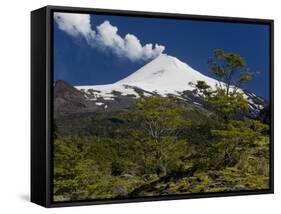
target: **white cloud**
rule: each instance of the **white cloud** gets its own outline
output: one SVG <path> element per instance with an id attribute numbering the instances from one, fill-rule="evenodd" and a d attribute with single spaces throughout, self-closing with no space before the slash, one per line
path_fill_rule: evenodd
<path id="1" fill-rule="evenodd" d="M 110 48 L 113 52 L 119 55 L 124 55 L 124 42 L 123 38 L 119 35 L 117 34 L 118 30 L 118 28 L 110 24 L 109 21 L 104 21 L 103 23 L 96 27 L 97 29 L 97 36 L 96 40 L 98 41 L 100 45 Z"/>
<path id="2" fill-rule="evenodd" d="M 134 35 L 128 33 L 123 39 L 118 33 L 118 27 L 111 25 L 109 21 L 104 21 L 103 23 L 96 27 L 96 31 L 91 28 L 90 15 L 86 14 L 59 13 L 54 13 L 54 18 L 60 29 L 70 35 L 74 37 L 83 36 L 91 47 L 99 47 L 103 49 L 109 49 L 115 54 L 121 57 L 125 57 L 133 61 L 140 60 L 146 60 L 154 58 L 161 54 L 165 50 L 164 46 L 156 44 L 155 45 L 149 44 L 142 45 L 138 38 Z"/>
<path id="3" fill-rule="evenodd" d="M 96 32 L 92 31 L 90 21 L 90 16 L 87 14 L 82 14 L 62 13 L 56 13 L 58 12 L 54 13 L 54 18 L 58 25 L 59 29 L 62 29 L 60 30 L 64 31 L 70 35 L 76 37 L 81 35 L 87 38 L 90 36 L 94 36 Z"/>

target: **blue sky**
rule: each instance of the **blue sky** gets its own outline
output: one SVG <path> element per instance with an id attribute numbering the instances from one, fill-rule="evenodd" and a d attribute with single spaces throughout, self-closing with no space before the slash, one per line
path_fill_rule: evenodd
<path id="1" fill-rule="evenodd" d="M 90 15 L 90 27 L 94 30 L 106 20 L 112 25 L 118 27 L 118 33 L 123 39 L 127 33 L 135 35 L 140 41 L 142 45 L 149 43 L 158 44 L 165 46 L 164 53 L 174 56 L 185 62 L 195 69 L 206 75 L 212 76 L 209 71 L 207 62 L 209 57 L 212 56 L 214 49 L 222 49 L 228 52 L 234 52 L 240 54 L 246 59 L 248 66 L 251 70 L 260 72 L 245 88 L 265 98 L 269 98 L 269 68 L 270 62 L 269 55 L 270 51 L 269 46 L 269 25 L 231 23 L 184 20 L 118 16 L 98 15 Z M 54 80 L 62 79 L 67 81 L 73 85 L 91 85 L 112 83 L 121 79 L 127 76 L 151 60 L 142 57 L 132 60 L 130 58 L 106 48 L 101 48 L 96 45 L 94 41 L 89 42 L 86 38 L 86 33 L 89 27 L 87 22 L 83 25 L 78 33 L 71 34 L 71 31 L 67 28 L 59 28 L 58 22 L 54 22 Z"/>

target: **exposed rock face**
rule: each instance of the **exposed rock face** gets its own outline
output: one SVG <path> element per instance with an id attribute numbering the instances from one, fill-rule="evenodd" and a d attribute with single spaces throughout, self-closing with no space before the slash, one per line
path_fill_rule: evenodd
<path id="1" fill-rule="evenodd" d="M 73 113 L 81 111 L 82 111 L 89 106 L 87 106 L 87 101 L 84 93 L 78 90 L 72 86 L 68 83 L 62 80 L 59 80 L 54 82 L 54 112 L 56 116 L 59 115 L 63 115 L 69 113 Z"/>

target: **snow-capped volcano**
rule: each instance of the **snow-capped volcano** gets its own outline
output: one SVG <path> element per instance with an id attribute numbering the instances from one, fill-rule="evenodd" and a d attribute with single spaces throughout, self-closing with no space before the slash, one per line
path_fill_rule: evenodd
<path id="1" fill-rule="evenodd" d="M 93 95 L 97 98 L 101 96 L 106 99 L 110 99 L 114 98 L 113 92 L 119 92 L 123 95 L 132 95 L 136 97 L 136 98 L 140 96 L 136 90 L 138 88 L 143 90 L 147 92 L 146 94 L 148 95 L 152 93 L 157 94 L 164 96 L 168 94 L 180 95 L 183 91 L 190 90 L 191 92 L 195 88 L 189 84 L 191 82 L 196 83 L 199 79 L 204 81 L 211 86 L 214 86 L 219 82 L 216 80 L 206 76 L 195 70 L 185 63 L 174 57 L 165 54 L 161 54 L 161 55 L 142 67 L 138 70 L 127 77 L 119 81 L 112 84 L 103 85 L 85 86 L 76 86 L 77 89 L 82 90 L 87 93 Z"/>
<path id="2" fill-rule="evenodd" d="M 157 91 L 159 94 L 164 95 L 168 93 L 172 94 L 181 92 L 185 90 L 193 90 L 194 88 L 188 83 L 192 82 L 196 83 L 198 80 L 202 80 L 214 87 L 217 81 L 211 78 L 206 76 L 195 70 L 185 63 L 181 62 L 180 60 L 175 57 L 170 56 L 165 54 L 163 54 L 158 57 L 138 70 L 134 73 L 124 79 L 117 82 L 116 84 L 124 84 L 139 87 L 148 91 Z"/>
<path id="3" fill-rule="evenodd" d="M 224 84 L 195 70 L 187 64 L 172 56 L 164 54 L 162 54 L 156 58 L 125 78 L 112 84 L 84 86 L 74 86 L 79 90 L 84 93 L 86 99 L 95 102 L 97 106 L 104 107 L 106 108 L 112 104 L 112 102 L 118 100 L 119 105 L 121 105 L 122 101 L 126 100 L 125 103 L 127 103 L 129 99 L 135 99 L 141 96 L 161 95 L 162 96 L 173 95 L 181 99 L 194 103 L 200 103 L 196 97 L 200 97 L 197 90 L 195 88 L 191 83 L 195 84 L 198 81 L 205 81 L 209 86 L 214 87 L 218 84 Z M 241 89 L 238 89 L 244 93 L 244 97 L 248 100 L 250 106 L 253 111 L 257 112 L 263 109 L 264 100 L 254 94 Z"/>

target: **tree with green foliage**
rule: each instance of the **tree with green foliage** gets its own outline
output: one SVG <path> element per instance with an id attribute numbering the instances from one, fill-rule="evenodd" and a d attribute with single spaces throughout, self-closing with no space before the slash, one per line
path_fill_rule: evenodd
<path id="1" fill-rule="evenodd" d="M 180 157 L 184 155 L 185 147 L 186 149 L 187 145 L 185 141 L 178 138 L 181 129 L 189 125 L 189 122 L 183 118 L 183 114 L 185 109 L 175 98 L 169 97 L 152 96 L 150 97 L 143 97 L 137 100 L 135 104 L 136 111 L 129 113 L 129 118 L 134 121 L 138 123 L 139 128 L 142 132 L 143 136 L 148 136 L 149 138 L 143 143 L 147 144 L 150 149 L 150 155 L 154 157 L 156 162 L 156 166 L 158 173 L 163 175 L 167 174 L 168 169 L 176 160 L 180 161 Z M 144 148 L 147 147 L 143 144 Z"/>
<path id="2" fill-rule="evenodd" d="M 125 141 L 121 142 L 108 138 L 92 137 L 83 137 L 59 138 L 54 141 L 54 197 L 55 201 L 75 200 L 88 199 L 117 197 L 125 194 L 139 182 L 140 182 L 138 178 L 133 177 L 124 181 L 121 177 L 122 172 L 128 173 L 130 168 L 134 168 L 135 156 L 139 157 L 129 146 Z M 121 150 L 118 148 L 120 143 L 123 147 Z"/>
<path id="3" fill-rule="evenodd" d="M 234 116 L 242 112 L 246 112 L 248 110 L 249 106 L 249 105 L 248 101 L 244 98 L 242 93 L 236 92 L 230 92 L 228 95 L 225 89 L 217 89 L 212 95 L 208 96 L 205 97 L 205 98 L 207 102 L 215 111 L 218 116 L 223 119 L 226 123 L 234 118 Z"/>
<path id="4" fill-rule="evenodd" d="M 93 164 L 91 160 L 84 159 L 84 152 L 79 149 L 78 144 L 78 139 L 56 139 L 54 146 L 54 195 L 62 196 L 66 199 L 71 200 L 77 200 L 84 197 L 88 196 L 87 192 L 88 192 L 87 188 L 92 179 L 91 178 L 92 174 L 90 168 L 91 165 Z"/>
<path id="5" fill-rule="evenodd" d="M 219 87 L 226 90 L 226 95 L 228 96 L 231 90 L 236 91 L 243 84 L 251 80 L 253 75 L 253 73 L 248 71 L 250 70 L 247 67 L 246 62 L 244 58 L 238 54 L 234 53 L 227 53 L 220 49 L 216 49 L 215 51 L 214 49 L 214 56 L 210 57 L 209 60 L 209 70 L 217 77 L 220 82 L 224 82 L 224 84 L 220 83 Z"/>
<path id="6" fill-rule="evenodd" d="M 244 98 L 244 94 L 238 90 L 238 87 L 252 79 L 252 73 L 247 72 L 246 61 L 240 55 L 233 53 L 226 53 L 221 50 L 215 50 L 214 56 L 210 58 L 209 65 L 210 70 L 220 81 L 216 88 L 212 88 L 202 81 L 198 81 L 195 86 L 198 90 L 202 92 L 204 98 L 207 103 L 214 111 L 218 117 L 222 119 L 222 123 L 218 126 L 211 129 L 214 144 L 211 144 L 216 148 L 217 154 L 215 159 L 217 164 L 218 165 L 226 167 L 233 166 L 238 163 L 241 155 L 245 153 L 247 149 L 257 142 L 263 134 L 268 128 L 267 126 L 259 121 L 247 119 L 239 120 L 235 119 L 235 115 L 247 110 L 250 107 L 248 101 Z M 222 165 L 220 160 L 224 163 Z"/>
<path id="7" fill-rule="evenodd" d="M 216 157 L 221 157 L 222 162 L 218 161 L 217 160 L 217 164 L 226 167 L 230 167 L 234 166 L 238 163 L 241 158 L 241 156 L 251 148 L 255 146 L 255 143 L 261 140 L 264 135 L 264 133 L 268 130 L 268 126 L 264 124 L 257 120 L 251 120 L 249 119 L 244 121 L 232 120 L 225 125 L 219 129 L 214 129 L 211 131 L 214 138 L 215 144 L 217 148 L 218 156 Z"/>
<path id="8" fill-rule="evenodd" d="M 243 96 L 243 94 L 237 91 L 232 91 L 228 93 L 226 89 L 217 87 L 216 89 L 213 89 L 203 81 L 198 81 L 196 85 L 195 86 L 198 90 L 202 92 L 203 95 L 205 100 L 214 111 L 216 112 L 217 116 L 218 116 L 226 122 L 232 119 L 238 113 L 247 111 L 249 107 L 249 103 L 248 102 Z"/>
<path id="9" fill-rule="evenodd" d="M 234 53 L 227 53 L 217 48 L 214 52 L 214 56 L 210 57 L 209 62 L 209 70 L 216 76 L 219 81 L 216 88 L 211 88 L 206 82 L 202 81 L 198 81 L 195 86 L 198 90 L 202 92 L 206 101 L 225 122 L 231 120 L 237 113 L 241 112 L 246 111 L 249 107 L 248 101 L 243 97 L 243 92 L 238 90 L 241 85 L 246 83 L 252 79 L 253 75 L 246 66 L 246 62 L 244 58 L 238 54 Z"/>

